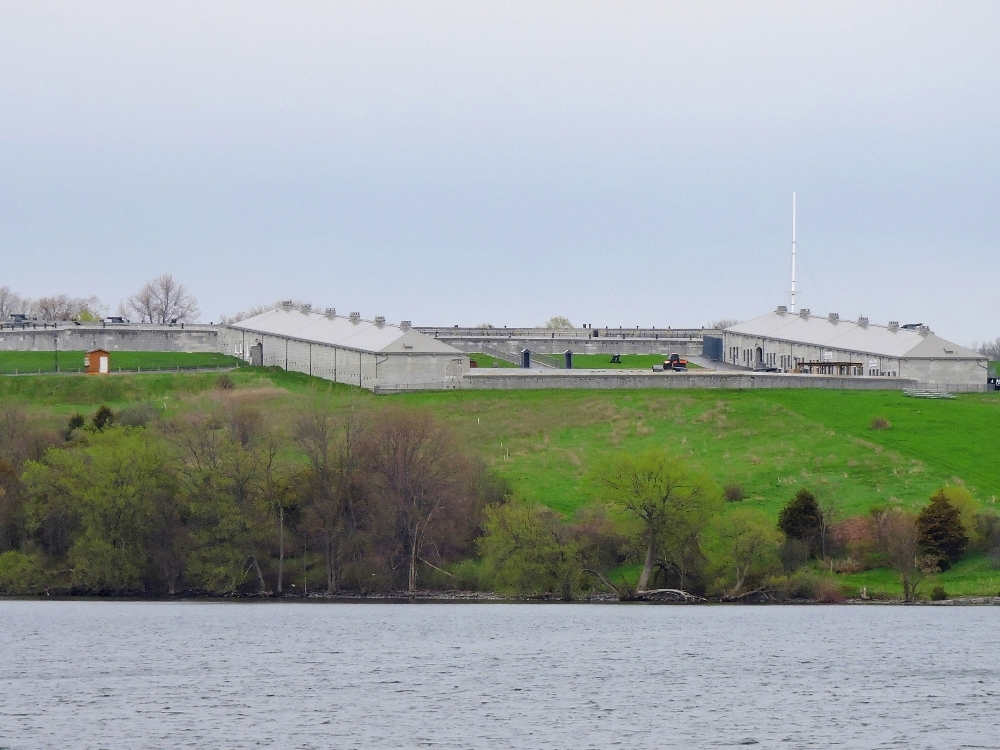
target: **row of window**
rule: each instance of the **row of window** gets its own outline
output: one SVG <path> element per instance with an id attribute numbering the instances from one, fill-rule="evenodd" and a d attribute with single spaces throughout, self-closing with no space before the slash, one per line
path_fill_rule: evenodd
<path id="1" fill-rule="evenodd" d="M 765 352 L 763 356 L 763 363 L 770 367 L 775 367 L 783 371 L 789 371 L 806 361 L 804 358 L 787 355 L 780 355 L 774 352 Z M 741 364 L 748 367 L 754 367 L 757 363 L 757 349 L 742 349 L 737 346 L 730 346 L 728 352 L 728 360 L 734 364 Z M 868 367 L 867 376 L 896 377 L 897 371 L 883 371 L 875 367 Z M 832 360 L 832 352 L 824 352 L 824 360 Z"/>

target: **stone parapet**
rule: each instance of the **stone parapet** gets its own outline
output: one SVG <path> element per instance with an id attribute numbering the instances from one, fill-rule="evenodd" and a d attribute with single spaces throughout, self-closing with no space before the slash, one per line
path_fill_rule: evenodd
<path id="1" fill-rule="evenodd" d="M 670 389 L 741 389 L 764 388 L 803 388 L 845 390 L 900 390 L 918 387 L 918 380 L 902 378 L 831 376 L 775 373 L 721 372 L 654 373 L 643 370 L 593 371 L 564 370 L 500 370 L 471 371 L 462 379 L 463 387 L 469 389 Z"/>

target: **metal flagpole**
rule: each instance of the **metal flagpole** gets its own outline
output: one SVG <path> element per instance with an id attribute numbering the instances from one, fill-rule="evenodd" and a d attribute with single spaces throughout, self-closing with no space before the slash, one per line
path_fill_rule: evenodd
<path id="1" fill-rule="evenodd" d="M 792 237 L 792 245 L 791 288 L 791 312 L 796 313 L 796 193 L 793 191 Z"/>

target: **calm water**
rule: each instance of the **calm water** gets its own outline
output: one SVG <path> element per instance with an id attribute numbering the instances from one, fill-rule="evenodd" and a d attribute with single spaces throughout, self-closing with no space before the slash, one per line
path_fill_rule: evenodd
<path id="1" fill-rule="evenodd" d="M 1000 747 L 1000 608 L 808 607 L 669 607 L 577 605 L 474 605 L 50 602 L 0 601 L 0 748 L 555 748 L 774 747 L 923 748 Z"/>

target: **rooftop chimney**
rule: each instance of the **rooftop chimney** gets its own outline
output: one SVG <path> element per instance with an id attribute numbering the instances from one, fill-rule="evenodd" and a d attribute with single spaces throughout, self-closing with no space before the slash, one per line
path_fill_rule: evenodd
<path id="1" fill-rule="evenodd" d="M 929 335 L 931 332 L 928 326 L 924 325 L 919 325 L 917 331 L 920 335 L 925 336 Z"/>
<path id="2" fill-rule="evenodd" d="M 806 319 L 810 317 L 811 312 L 809 308 L 801 308 L 799 312 L 800 317 Z"/>
<path id="3" fill-rule="evenodd" d="M 862 327 L 866 327 L 869 323 L 869 319 L 865 316 L 860 316 L 857 321 L 858 325 Z"/>
<path id="4" fill-rule="evenodd" d="M 829 313 L 828 316 L 828 321 L 832 323 L 837 323 L 839 320 L 839 314 L 834 312 L 835 313 Z"/>
<path id="5" fill-rule="evenodd" d="M 281 309 L 290 310 L 293 306 L 293 300 L 285 300 L 280 303 Z"/>
<path id="6" fill-rule="evenodd" d="M 783 305 L 779 305 L 776 310 L 776 313 L 779 314 L 783 315 L 787 313 L 787 307 Z"/>
<path id="7" fill-rule="evenodd" d="M 360 322 L 361 318 L 359 312 L 351 312 L 349 316 L 350 321 L 355 324 Z"/>
<path id="8" fill-rule="evenodd" d="M 888 324 L 888 329 L 891 331 L 898 331 L 899 327 L 899 325 L 898 321 L 890 321 Z"/>
<path id="9" fill-rule="evenodd" d="M 324 314 L 329 319 L 333 319 L 336 315 L 336 309 L 331 307 L 330 308 L 326 308 Z"/>
<path id="10" fill-rule="evenodd" d="M 376 325 L 380 327 L 385 325 L 386 320 L 384 316 L 376 316 L 374 321 Z"/>
<path id="11" fill-rule="evenodd" d="M 301 312 L 306 313 L 310 313 L 312 308 L 311 304 L 305 303 L 300 306 L 300 308 Z"/>
<path id="12" fill-rule="evenodd" d="M 411 321 L 405 320 L 406 321 L 401 321 L 399 326 L 401 330 L 406 331 L 410 330 L 412 326 Z"/>

